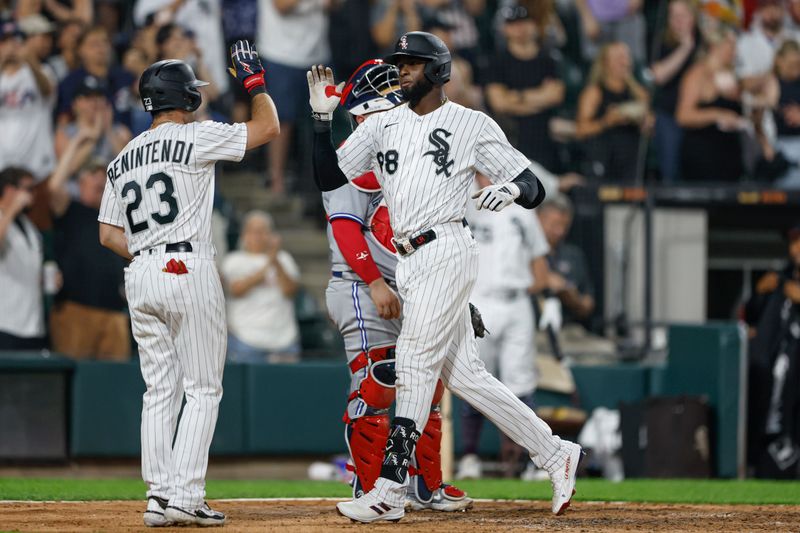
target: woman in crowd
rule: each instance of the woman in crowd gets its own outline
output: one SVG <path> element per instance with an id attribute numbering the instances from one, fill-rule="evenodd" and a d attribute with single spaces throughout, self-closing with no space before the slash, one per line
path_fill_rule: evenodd
<path id="1" fill-rule="evenodd" d="M 627 45 L 621 42 L 613 42 L 603 47 L 594 62 L 589 78 L 589 82 L 579 96 L 576 130 L 577 139 L 584 141 L 589 163 L 586 174 L 595 178 L 617 183 L 633 183 L 637 178 L 639 144 L 642 129 L 649 126 L 648 96 L 645 90 L 634 78 L 630 53 Z"/>
<path id="2" fill-rule="evenodd" d="M 773 112 L 777 132 L 776 147 L 789 162 L 791 166 L 776 184 L 786 188 L 800 188 L 800 43 L 793 40 L 787 40 L 781 46 L 776 54 L 775 65 L 775 83 L 778 88 L 777 104 Z"/>
<path id="3" fill-rule="evenodd" d="M 654 107 L 656 116 L 655 135 L 655 144 L 663 183 L 673 183 L 678 180 L 682 131 L 675 119 L 675 114 L 681 80 L 692 65 L 699 48 L 696 14 L 691 3 L 687 0 L 672 0 L 669 5 L 667 26 L 657 52 L 657 59 L 651 66 L 653 78 L 658 87 L 654 101 Z"/>
<path id="4" fill-rule="evenodd" d="M 749 126 L 742 113 L 740 88 L 733 71 L 736 48 L 735 34 L 730 30 L 722 28 L 707 35 L 709 49 L 704 58 L 696 62 L 686 74 L 681 84 L 676 114 L 677 123 L 684 129 L 681 152 L 681 174 L 684 181 L 693 182 L 714 181 L 737 182 L 743 173 L 741 132 Z"/>

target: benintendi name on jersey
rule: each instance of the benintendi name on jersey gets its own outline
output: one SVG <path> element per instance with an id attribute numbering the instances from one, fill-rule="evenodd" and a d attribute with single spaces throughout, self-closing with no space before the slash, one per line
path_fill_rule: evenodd
<path id="1" fill-rule="evenodd" d="M 182 141 L 164 140 L 156 140 L 141 146 L 130 149 L 114 160 L 107 170 L 107 176 L 113 182 L 126 172 L 151 163 L 167 162 L 188 164 L 195 144 Z"/>

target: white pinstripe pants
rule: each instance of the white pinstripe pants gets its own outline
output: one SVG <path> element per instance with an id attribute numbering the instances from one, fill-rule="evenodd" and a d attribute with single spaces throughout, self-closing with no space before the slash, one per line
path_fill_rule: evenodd
<path id="1" fill-rule="evenodd" d="M 437 380 L 440 376 L 450 390 L 482 413 L 510 438 L 528 450 L 534 462 L 540 466 L 560 449 L 560 439 L 552 434 L 550 427 L 504 385 L 486 370 L 480 358 L 471 325 L 468 302 L 478 271 L 478 250 L 470 231 L 458 222 L 435 227 L 437 239 L 400 260 L 396 273 L 399 290 L 403 300 L 403 322 L 396 353 L 397 391 L 396 416 L 412 419 L 418 429 L 426 425 Z M 391 505 L 401 505 L 405 489 L 382 478 L 376 486 L 384 500 Z"/>
<path id="2" fill-rule="evenodd" d="M 193 510 L 203 504 L 209 450 L 217 420 L 219 403 L 222 396 L 222 380 L 227 339 L 224 297 L 213 255 L 200 253 L 148 254 L 135 258 L 125 272 L 125 287 L 131 314 L 132 330 L 139 347 L 141 370 L 147 389 L 143 397 L 141 436 L 143 478 L 148 487 L 147 495 L 168 498 L 171 504 Z M 190 274 L 179 275 L 164 273 L 162 269 L 170 258 L 183 259 Z M 185 392 L 186 402 L 176 435 L 179 410 Z"/>

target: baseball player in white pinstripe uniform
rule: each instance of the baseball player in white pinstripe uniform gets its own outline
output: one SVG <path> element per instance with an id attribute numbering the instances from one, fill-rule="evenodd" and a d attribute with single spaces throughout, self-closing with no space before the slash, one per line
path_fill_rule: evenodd
<path id="1" fill-rule="evenodd" d="M 400 256 L 395 278 L 403 304 L 403 320 L 396 353 L 396 407 L 379 479 L 372 490 L 354 501 L 337 504 L 338 512 L 358 522 L 402 519 L 408 470 L 421 429 L 426 425 L 439 376 L 452 391 L 479 410 L 513 440 L 527 449 L 534 463 L 549 473 L 553 486 L 552 512 L 559 514 L 570 504 L 581 450 L 577 444 L 560 440 L 534 412 L 486 371 L 478 356 L 467 302 L 477 274 L 477 245 L 463 220 L 476 170 L 489 177 L 493 183 L 473 195 L 479 209 L 498 211 L 515 202 L 529 209 L 543 201 L 544 191 L 528 167 L 531 163 L 510 145 L 496 123 L 484 114 L 447 101 L 442 86 L 449 79 L 450 54 L 442 40 L 422 31 L 403 34 L 387 62 L 398 65 L 402 92 L 409 103 L 367 118 L 336 152 L 330 138 L 330 119 L 339 99 L 330 69 L 315 66 L 309 74 L 310 100 L 315 119 L 315 179 L 322 190 L 332 190 L 372 169 L 376 174 L 390 211 L 395 246 Z"/>
<path id="2" fill-rule="evenodd" d="M 252 95 L 252 119 L 246 123 L 194 122 L 193 113 L 202 102 L 198 87 L 208 84 L 197 80 L 189 65 L 178 60 L 164 60 L 149 66 L 140 79 L 140 93 L 145 109 L 153 114 L 152 127 L 132 140 L 108 166 L 108 176 L 99 216 L 101 243 L 132 262 L 125 270 L 125 288 L 131 316 L 133 334 L 139 346 L 141 370 L 147 389 L 143 398 L 141 437 L 143 479 L 147 485 L 148 505 L 143 517 L 146 526 L 164 526 L 177 523 L 211 526 L 225 524 L 225 514 L 212 510 L 204 501 L 208 454 L 218 415 L 227 337 L 224 297 L 215 263 L 211 232 L 215 162 L 241 160 L 246 150 L 262 145 L 276 137 L 280 129 L 274 105 L 265 92 L 264 72 L 256 51 L 244 40 L 231 47 L 232 72 Z M 187 401 L 178 427 L 178 415 L 184 394 Z"/>
<path id="3" fill-rule="evenodd" d="M 353 491 L 355 497 L 371 490 L 380 473 L 386 440 L 389 433 L 389 409 L 394 399 L 394 352 L 401 326 L 400 317 L 401 303 L 396 293 L 395 278 L 397 259 L 391 237 L 390 216 L 374 173 L 368 172 L 352 182 L 322 195 L 328 219 L 328 237 L 331 251 L 332 275 L 326 293 L 327 308 L 344 339 L 352 382 L 344 420 L 346 424 L 345 436 L 355 472 Z M 408 494 L 408 506 L 415 510 L 459 511 L 470 507 L 473 501 L 457 487 L 443 483 L 441 464 L 442 421 L 439 405 L 443 385 L 432 400 L 431 412 L 415 451 Z M 379 60 L 369 60 L 357 68 L 344 86 L 342 104 L 358 124 L 371 114 L 391 109 L 402 102 L 396 67 Z"/>

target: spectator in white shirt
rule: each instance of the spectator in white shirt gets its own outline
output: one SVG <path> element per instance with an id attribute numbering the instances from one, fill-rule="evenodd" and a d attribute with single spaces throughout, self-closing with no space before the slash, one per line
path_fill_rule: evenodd
<path id="1" fill-rule="evenodd" d="M 327 0 L 259 0 L 258 50 L 266 71 L 270 73 L 267 89 L 276 106 L 281 126 L 280 136 L 268 144 L 269 174 L 272 191 L 277 194 L 285 194 L 286 165 L 295 124 L 298 120 L 309 117 L 306 73 L 312 65 L 327 64 L 330 58 L 328 39 L 328 15 L 326 11 Z"/>
<path id="2" fill-rule="evenodd" d="M 237 362 L 294 362 L 298 360 L 300 351 L 298 326 L 295 315 L 293 298 L 298 288 L 299 269 L 289 253 L 281 249 L 281 238 L 273 229 L 272 217 L 262 211 L 252 211 L 245 216 L 240 243 L 240 250 L 229 253 L 223 262 L 222 274 L 228 293 L 228 319 L 229 331 L 228 354 L 229 360 Z"/>
<path id="3" fill-rule="evenodd" d="M 34 51 L 23 43 L 21 31 L 13 21 L 0 22 L 0 123 L 2 127 L 0 138 L 0 169 L 10 166 L 24 166 L 33 174 L 37 181 L 43 181 L 55 167 L 55 160 L 51 114 L 54 101 L 54 88 L 49 78 L 44 72 Z"/>
<path id="4" fill-rule="evenodd" d="M 0 172 L 0 288 L 0 350 L 30 350 L 46 348 L 41 278 L 42 274 L 43 252 L 41 237 L 38 231 L 24 214 L 31 207 L 34 178 L 29 171 L 9 166 Z"/>

